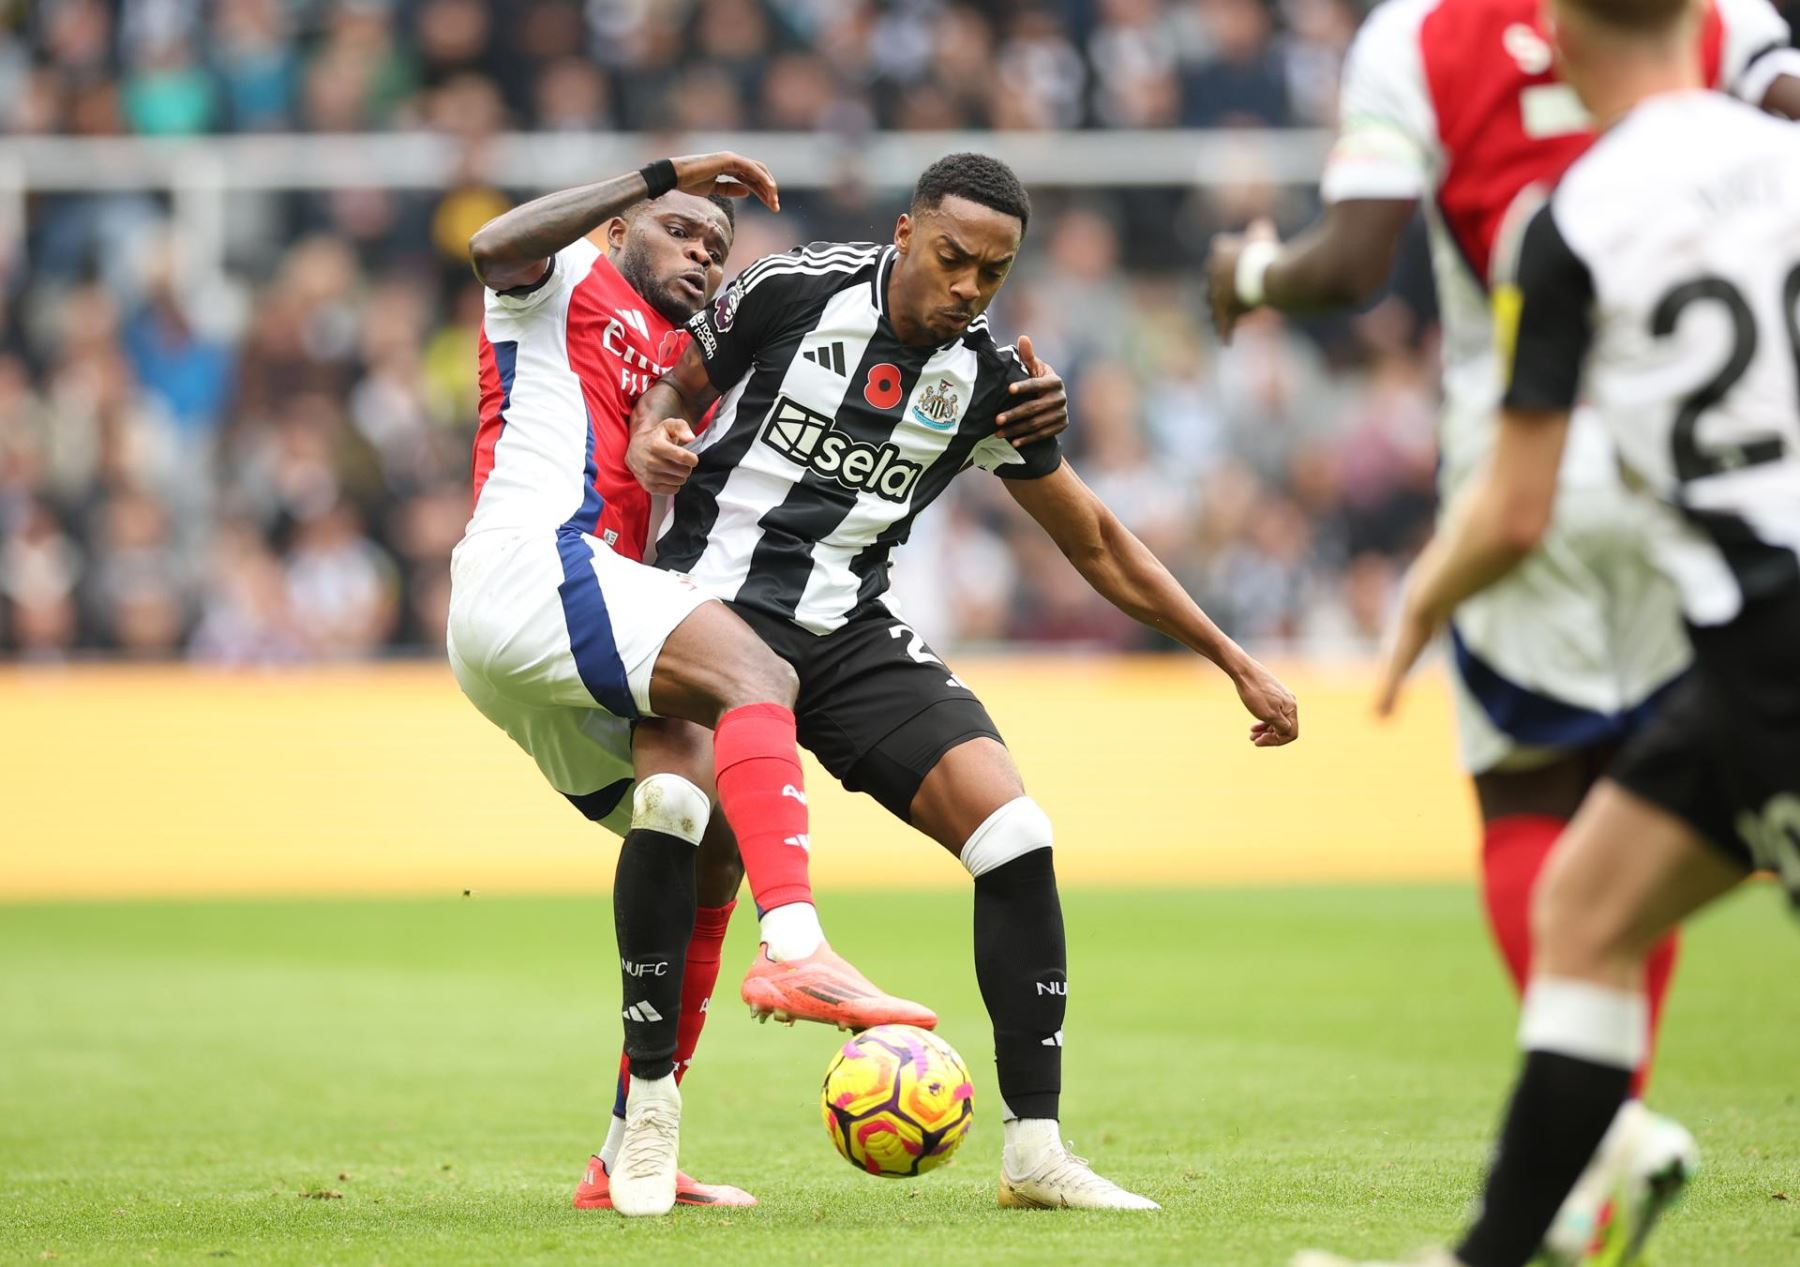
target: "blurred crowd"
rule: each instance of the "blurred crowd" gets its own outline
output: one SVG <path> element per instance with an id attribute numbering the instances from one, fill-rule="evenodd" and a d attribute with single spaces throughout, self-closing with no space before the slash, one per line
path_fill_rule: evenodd
<path id="1" fill-rule="evenodd" d="M 341 189 L 230 197 L 223 275 L 192 260 L 163 192 L 31 196 L 21 239 L 0 242 L 0 658 L 53 659 L 90 653 L 248 664 L 356 658 L 441 647 L 451 550 L 467 517 L 480 294 L 463 257 L 469 231 L 529 191 L 498 189 L 481 175 L 481 148 L 506 129 L 716 129 L 1025 128 L 1330 125 L 1338 62 L 1360 16 L 1349 0 L 1076 0 L 973 4 L 930 0 L 101 0 L 0 2 L 0 131 L 40 135 L 428 128 L 460 139 L 469 161 L 445 190 Z M 1292 230 L 1317 211 L 1311 192 L 1240 184 L 1206 190 L 1042 191 L 1024 256 L 994 312 L 998 330 L 1027 333 L 1069 382 L 1076 427 L 1064 438 L 1076 466 L 1232 633 L 1257 648 L 1366 652 L 1391 605 L 1399 568 L 1427 530 L 1433 507 L 1435 359 L 1428 281 L 1415 241 L 1394 294 L 1365 315 L 1300 325 L 1261 315 L 1221 350 L 1205 320 L 1200 267 L 1209 234 L 1267 213 Z M 991 478 L 970 474 L 920 524 L 896 566 L 897 603 L 940 646 L 1025 643 L 1125 649 L 1167 646 L 1096 599 Z M 849 185 L 743 218 L 730 271 L 799 240 L 886 238 L 902 200 Z"/>
<path id="2" fill-rule="evenodd" d="M 298 129 L 337 132 L 450 124 L 454 115 L 501 114 L 518 128 L 588 130 L 1169 127 L 1329 122 L 1336 64 L 1361 11 L 1348 0 L 1074 0 L 315 0 L 8 0 L 16 15 L 12 37 L 0 47 L 0 127 L 22 132 L 180 134 Z"/>

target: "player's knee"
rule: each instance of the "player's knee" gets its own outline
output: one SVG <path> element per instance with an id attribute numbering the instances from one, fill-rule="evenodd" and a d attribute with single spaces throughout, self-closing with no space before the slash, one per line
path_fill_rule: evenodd
<path id="1" fill-rule="evenodd" d="M 730 675 L 730 684 L 723 692 L 721 713 L 740 706 L 759 703 L 773 703 L 792 708 L 797 700 L 799 691 L 798 675 L 793 666 L 763 646 L 759 645 Z"/>
<path id="2" fill-rule="evenodd" d="M 791 664 L 771 652 L 764 656 L 760 671 L 763 679 L 763 690 L 768 700 L 790 707 L 797 701 L 800 686 L 797 672 Z"/>
<path id="3" fill-rule="evenodd" d="M 1051 821 L 1039 805 L 1029 796 L 1021 795 L 997 809 L 971 834 L 960 852 L 960 859 L 973 877 L 977 878 L 1031 852 L 1052 849 L 1054 833 Z"/>
<path id="4" fill-rule="evenodd" d="M 659 773 L 640 780 L 633 791 L 632 828 L 655 831 L 674 836 L 697 846 L 705 833 L 711 810 L 710 800 L 703 791 L 689 780 L 673 773 Z"/>
<path id="5" fill-rule="evenodd" d="M 704 836 L 696 860 L 696 893 L 701 906 L 723 906 L 735 897 L 741 885 L 745 873 L 735 838 L 727 827 L 723 816 L 715 816 Z"/>

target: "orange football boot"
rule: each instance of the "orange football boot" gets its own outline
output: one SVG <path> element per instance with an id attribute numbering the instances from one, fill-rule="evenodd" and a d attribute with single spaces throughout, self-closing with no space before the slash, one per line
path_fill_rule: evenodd
<path id="1" fill-rule="evenodd" d="M 760 1022 L 773 1018 L 789 1025 L 799 1020 L 818 1022 L 853 1032 L 885 1024 L 909 1025 L 928 1030 L 936 1028 L 937 1015 L 926 1006 L 884 993 L 823 942 L 812 955 L 789 961 L 771 961 L 764 945 L 742 983 L 741 997 Z"/>
<path id="2" fill-rule="evenodd" d="M 729 1185 L 716 1185 L 700 1183 L 684 1173 L 677 1171 L 676 1205 L 696 1206 L 747 1207 L 758 1205 L 757 1199 L 746 1191 Z M 585 1173 L 574 1194 L 573 1204 L 576 1209 L 612 1209 L 609 1177 L 598 1155 L 591 1157 Z"/>

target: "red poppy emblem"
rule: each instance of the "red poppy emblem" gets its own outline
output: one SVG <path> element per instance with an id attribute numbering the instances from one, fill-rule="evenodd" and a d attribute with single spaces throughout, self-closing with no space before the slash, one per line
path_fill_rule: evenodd
<path id="1" fill-rule="evenodd" d="M 878 410 L 888 410 L 899 404 L 902 398 L 901 374 L 898 368 L 890 363 L 878 363 L 870 368 L 863 393 L 869 405 Z"/>

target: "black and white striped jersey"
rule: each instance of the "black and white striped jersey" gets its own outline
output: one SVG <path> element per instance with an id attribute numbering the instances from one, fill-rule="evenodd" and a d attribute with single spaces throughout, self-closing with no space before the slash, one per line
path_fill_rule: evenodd
<path id="1" fill-rule="evenodd" d="M 1680 588 L 1689 620 L 1700 626 L 1724 625 L 1753 600 L 1800 592 L 1800 131 L 1725 96 L 1697 90 L 1650 98 L 1609 129 L 1572 167 L 1522 231 L 1512 283 L 1496 293 L 1504 343 L 1510 333 L 1513 348 L 1506 404 L 1517 411 L 1566 410 L 1580 397 L 1596 408 L 1629 475 L 1662 506 L 1652 544 L 1658 562 Z"/>
<path id="2" fill-rule="evenodd" d="M 1008 405 L 1007 384 L 1028 377 L 1012 348 L 995 345 L 984 314 L 948 344 L 917 347 L 900 343 L 886 313 L 886 284 L 897 254 L 894 248 L 865 244 L 815 244 L 755 262 L 687 325 L 721 399 L 713 421 L 693 447 L 700 460 L 665 518 L 657 549 L 657 565 L 688 573 L 707 592 L 792 621 L 815 633 L 831 632 L 887 589 L 890 550 L 905 540 L 915 519 L 961 470 L 977 465 L 1008 478 L 1040 478 L 1061 466 L 1060 445 L 1052 438 L 1017 449 L 995 434 L 995 416 Z"/>

